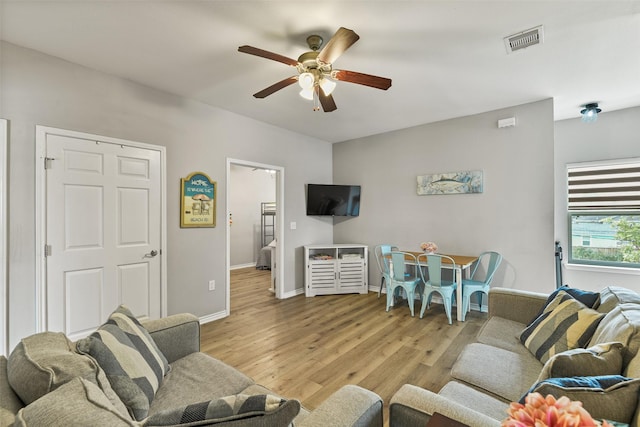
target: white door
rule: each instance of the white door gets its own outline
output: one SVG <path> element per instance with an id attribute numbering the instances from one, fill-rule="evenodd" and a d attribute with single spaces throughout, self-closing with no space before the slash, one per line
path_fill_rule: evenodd
<path id="1" fill-rule="evenodd" d="M 160 318 L 162 305 L 161 296 L 161 164 L 160 151 L 106 142 L 46 133 L 46 220 L 46 268 L 46 330 L 63 331 L 72 341 L 86 335 L 98 327 L 119 304 L 126 304 L 138 317 Z"/>

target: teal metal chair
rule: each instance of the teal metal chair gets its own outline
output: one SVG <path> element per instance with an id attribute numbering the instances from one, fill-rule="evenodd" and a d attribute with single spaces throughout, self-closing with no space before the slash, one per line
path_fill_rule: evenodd
<path id="1" fill-rule="evenodd" d="M 422 280 L 417 274 L 417 261 L 415 255 L 409 253 L 398 251 L 392 251 L 388 256 L 391 262 L 389 270 L 385 275 L 387 298 L 386 311 L 388 311 L 393 304 L 395 295 L 402 289 L 405 291 L 412 318 L 414 315 L 414 307 L 416 288 L 420 285 Z M 409 264 L 410 268 L 406 269 Z M 412 273 L 407 272 L 412 271 Z"/>
<path id="2" fill-rule="evenodd" d="M 469 279 L 462 279 L 462 321 L 466 319 L 466 315 L 470 310 L 470 301 L 471 295 L 478 293 L 478 304 L 482 312 L 482 304 L 483 294 L 489 295 L 490 284 L 494 277 L 495 273 L 502 261 L 502 255 L 497 252 L 491 251 L 481 253 L 473 269 Z M 479 279 L 476 275 L 479 265 L 486 263 L 487 269 L 483 280 Z"/>
<path id="3" fill-rule="evenodd" d="M 442 297 L 445 310 L 449 324 L 452 324 L 451 311 L 457 285 L 455 279 L 456 266 L 455 262 L 452 258 L 445 255 L 433 254 L 422 254 L 418 256 L 419 267 L 418 270 L 424 283 L 424 289 L 422 295 L 422 304 L 420 314 L 420 318 L 424 316 L 425 309 L 430 307 L 433 292 L 437 292 Z M 447 260 L 452 265 L 452 281 L 442 280 L 442 268 L 443 259 Z M 428 280 L 424 280 L 423 270 L 422 266 L 426 266 L 428 273 Z"/>
<path id="4" fill-rule="evenodd" d="M 385 277 L 386 272 L 388 277 L 389 267 L 389 256 L 392 251 L 398 251 L 398 248 L 396 246 L 388 244 L 376 245 L 374 249 L 374 254 L 379 270 L 381 277 L 380 287 L 378 294 L 378 299 L 381 295 L 381 293 L 386 280 Z"/>

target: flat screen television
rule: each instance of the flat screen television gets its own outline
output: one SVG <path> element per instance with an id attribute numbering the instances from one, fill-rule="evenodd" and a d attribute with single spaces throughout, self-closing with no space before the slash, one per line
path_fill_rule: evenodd
<path id="1" fill-rule="evenodd" d="M 359 216 L 361 188 L 359 185 L 335 185 L 313 184 L 307 184 L 307 215 L 312 216 Z"/>

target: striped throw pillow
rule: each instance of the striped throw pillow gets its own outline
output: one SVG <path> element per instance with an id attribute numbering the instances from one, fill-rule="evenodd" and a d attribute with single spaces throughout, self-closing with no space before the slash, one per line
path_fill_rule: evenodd
<path id="1" fill-rule="evenodd" d="M 120 306 L 99 329 L 88 337 L 77 342 L 78 351 L 92 356 L 104 371 L 113 389 L 127 408 L 134 419 L 141 420 L 147 417 L 150 405 L 158 389 L 163 378 L 169 370 L 169 365 L 167 360 L 155 343 L 148 332 L 139 322 L 126 306 Z"/>
<path id="2" fill-rule="evenodd" d="M 604 315 L 586 306 L 564 291 L 560 291 L 556 296 L 545 308 L 542 314 L 523 330 L 520 336 L 520 340 L 531 353 L 544 364 L 553 356 L 567 350 L 586 346 Z"/>
<path id="3" fill-rule="evenodd" d="M 215 400 L 196 403 L 182 407 L 163 411 L 155 414 L 146 419 L 143 423 L 145 427 L 168 426 L 196 426 L 211 425 L 220 423 L 226 426 L 235 425 L 246 427 L 283 426 L 289 426 L 300 410 L 300 403 L 296 400 L 285 400 L 273 395 L 249 395 L 239 394 L 219 398 Z"/>

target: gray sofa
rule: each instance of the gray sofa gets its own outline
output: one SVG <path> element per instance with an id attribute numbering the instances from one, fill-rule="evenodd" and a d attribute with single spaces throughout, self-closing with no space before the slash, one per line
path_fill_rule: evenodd
<path id="1" fill-rule="evenodd" d="M 550 295 L 493 287 L 489 294 L 489 318 L 479 333 L 476 342 L 467 345 L 458 357 L 450 372 L 450 381 L 437 393 L 407 383 L 395 393 L 389 404 L 390 427 L 425 425 L 435 412 L 471 426 L 498 426 L 506 419 L 510 401 L 518 401 L 537 384 L 542 395 L 559 393 L 581 401 L 594 418 L 614 420 L 636 427 L 640 426 L 638 404 L 640 385 L 640 295 L 627 289 L 609 286 L 601 291 L 593 308 L 602 315 L 586 346 L 589 350 L 579 349 L 563 351 L 542 364 L 519 339 L 521 333 L 539 315 Z M 538 382 L 556 376 L 576 377 L 615 374 L 634 379 L 624 382 L 624 387 L 613 387 L 600 390 L 580 387 L 556 388 Z"/>
<path id="2" fill-rule="evenodd" d="M 183 409 L 200 402 L 215 402 L 202 411 L 219 411 L 236 409 L 219 406 L 226 403 L 233 407 L 249 401 L 248 396 L 258 398 L 274 394 L 231 366 L 200 352 L 200 326 L 197 317 L 187 314 L 179 314 L 156 320 L 141 322 L 170 366 L 148 407 L 148 416 L 141 420 L 135 420 L 109 384 L 114 377 L 107 377 L 95 358 L 78 352 L 80 341 L 73 343 L 59 333 L 41 333 L 23 340 L 8 358 L 0 357 L 0 426 L 61 426 L 78 425 L 95 426 L 206 425 L 213 425 L 214 421 L 196 421 L 181 417 Z M 244 407 L 245 416 L 232 415 L 217 419 L 216 426 L 287 426 L 295 416 L 294 425 L 304 427 L 335 426 L 382 426 L 382 401 L 376 394 L 356 386 L 348 385 L 337 391 L 312 412 L 302 408 L 297 400 L 278 400 L 270 411 L 260 412 L 251 407 Z M 271 400 L 265 399 L 260 401 L 266 408 Z"/>

